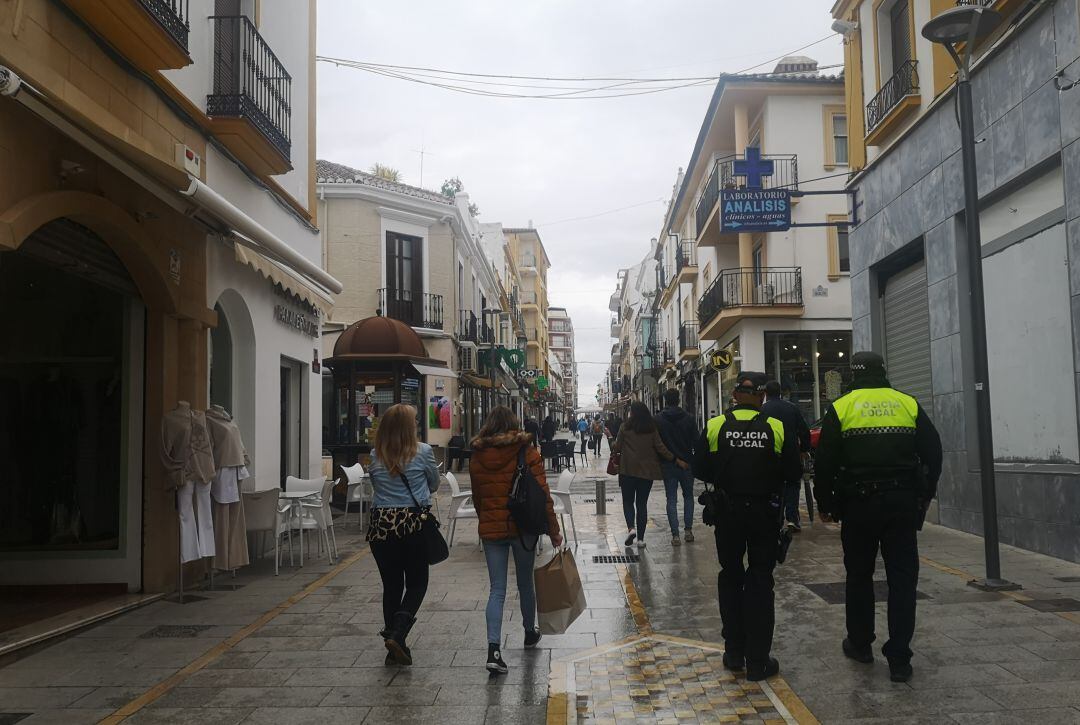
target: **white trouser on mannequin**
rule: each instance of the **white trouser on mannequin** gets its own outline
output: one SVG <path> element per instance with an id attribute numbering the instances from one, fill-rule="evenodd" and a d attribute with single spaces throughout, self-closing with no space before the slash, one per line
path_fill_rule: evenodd
<path id="1" fill-rule="evenodd" d="M 197 484 L 188 480 L 178 491 L 178 507 L 180 526 L 181 561 L 186 562 L 215 555 L 215 544 L 213 528 L 213 516 L 211 506 L 211 484 Z"/>

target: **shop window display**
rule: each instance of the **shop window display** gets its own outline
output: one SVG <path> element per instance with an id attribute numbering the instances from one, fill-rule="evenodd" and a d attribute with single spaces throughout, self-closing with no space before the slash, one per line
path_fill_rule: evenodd
<path id="1" fill-rule="evenodd" d="M 765 333 L 766 372 L 780 382 L 786 398 L 798 405 L 807 421 L 812 422 L 820 418 L 830 403 L 849 389 L 851 376 L 850 369 L 851 333 L 847 331 L 829 332 L 815 332 Z"/>

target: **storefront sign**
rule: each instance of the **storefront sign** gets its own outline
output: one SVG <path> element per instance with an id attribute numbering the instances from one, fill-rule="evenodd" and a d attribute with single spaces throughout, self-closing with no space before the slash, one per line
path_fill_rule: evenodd
<path id="1" fill-rule="evenodd" d="M 279 300 L 274 309 L 274 317 L 280 323 L 314 339 L 319 336 L 320 329 L 319 310 L 299 297 L 286 291 L 279 285 L 274 285 L 274 291 Z"/>
<path id="2" fill-rule="evenodd" d="M 721 371 L 728 369 L 731 365 L 733 361 L 733 354 L 727 349 L 714 352 L 711 356 L 710 362 L 714 369 Z"/>
<path id="3" fill-rule="evenodd" d="M 790 191 L 786 189 L 764 189 L 758 190 L 749 189 L 745 190 L 726 190 L 721 192 L 721 232 L 729 233 L 787 231 L 791 225 L 791 202 Z"/>

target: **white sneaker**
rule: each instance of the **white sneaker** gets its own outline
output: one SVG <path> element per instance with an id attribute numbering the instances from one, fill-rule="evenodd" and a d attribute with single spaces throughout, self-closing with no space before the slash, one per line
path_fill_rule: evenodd
<path id="1" fill-rule="evenodd" d="M 636 543 L 636 545 L 640 550 L 640 548 L 644 548 L 646 547 L 646 543 L 644 539 L 638 539 Z"/>
<path id="2" fill-rule="evenodd" d="M 628 534 L 624 541 L 624 546 L 632 546 L 636 538 L 636 534 L 635 530 L 631 529 Z"/>

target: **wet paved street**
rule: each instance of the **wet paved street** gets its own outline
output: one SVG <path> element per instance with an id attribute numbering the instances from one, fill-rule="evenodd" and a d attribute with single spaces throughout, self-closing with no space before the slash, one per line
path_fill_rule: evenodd
<path id="1" fill-rule="evenodd" d="M 781 662 L 781 676 L 759 686 L 722 670 L 715 588 L 717 566 L 710 529 L 697 524 L 697 542 L 671 547 L 660 484 L 654 487 L 646 550 L 621 548 L 623 530 L 617 485 L 608 485 L 608 517 L 593 515 L 593 487 L 582 470 L 574 481 L 578 542 L 576 551 L 590 607 L 566 634 L 545 636 L 536 651 L 524 651 L 516 598 L 511 593 L 505 611 L 504 654 L 510 673 L 494 679 L 484 670 L 487 578 L 473 523 L 459 526 L 451 560 L 433 569 L 431 587 L 413 634 L 413 668 L 383 667 L 378 575 L 354 522 L 338 522 L 342 561 L 332 566 L 324 558 L 274 574 L 266 560 L 188 604 L 160 600 L 0 666 L 0 723 L 156 722 L 543 723 L 705 722 L 1080 723 L 1080 612 L 1080 566 L 1009 548 L 1003 549 L 1003 570 L 1025 588 L 1014 594 L 986 594 L 968 587 L 965 580 L 981 572 L 981 539 L 929 525 L 921 537 L 922 567 L 914 678 L 908 684 L 892 684 L 880 654 L 873 666 L 857 665 L 841 655 L 843 570 L 837 526 L 817 524 L 797 537 L 788 562 L 777 569 L 777 625 L 774 652 Z M 641 555 L 637 562 L 593 562 L 593 556 Z"/>

